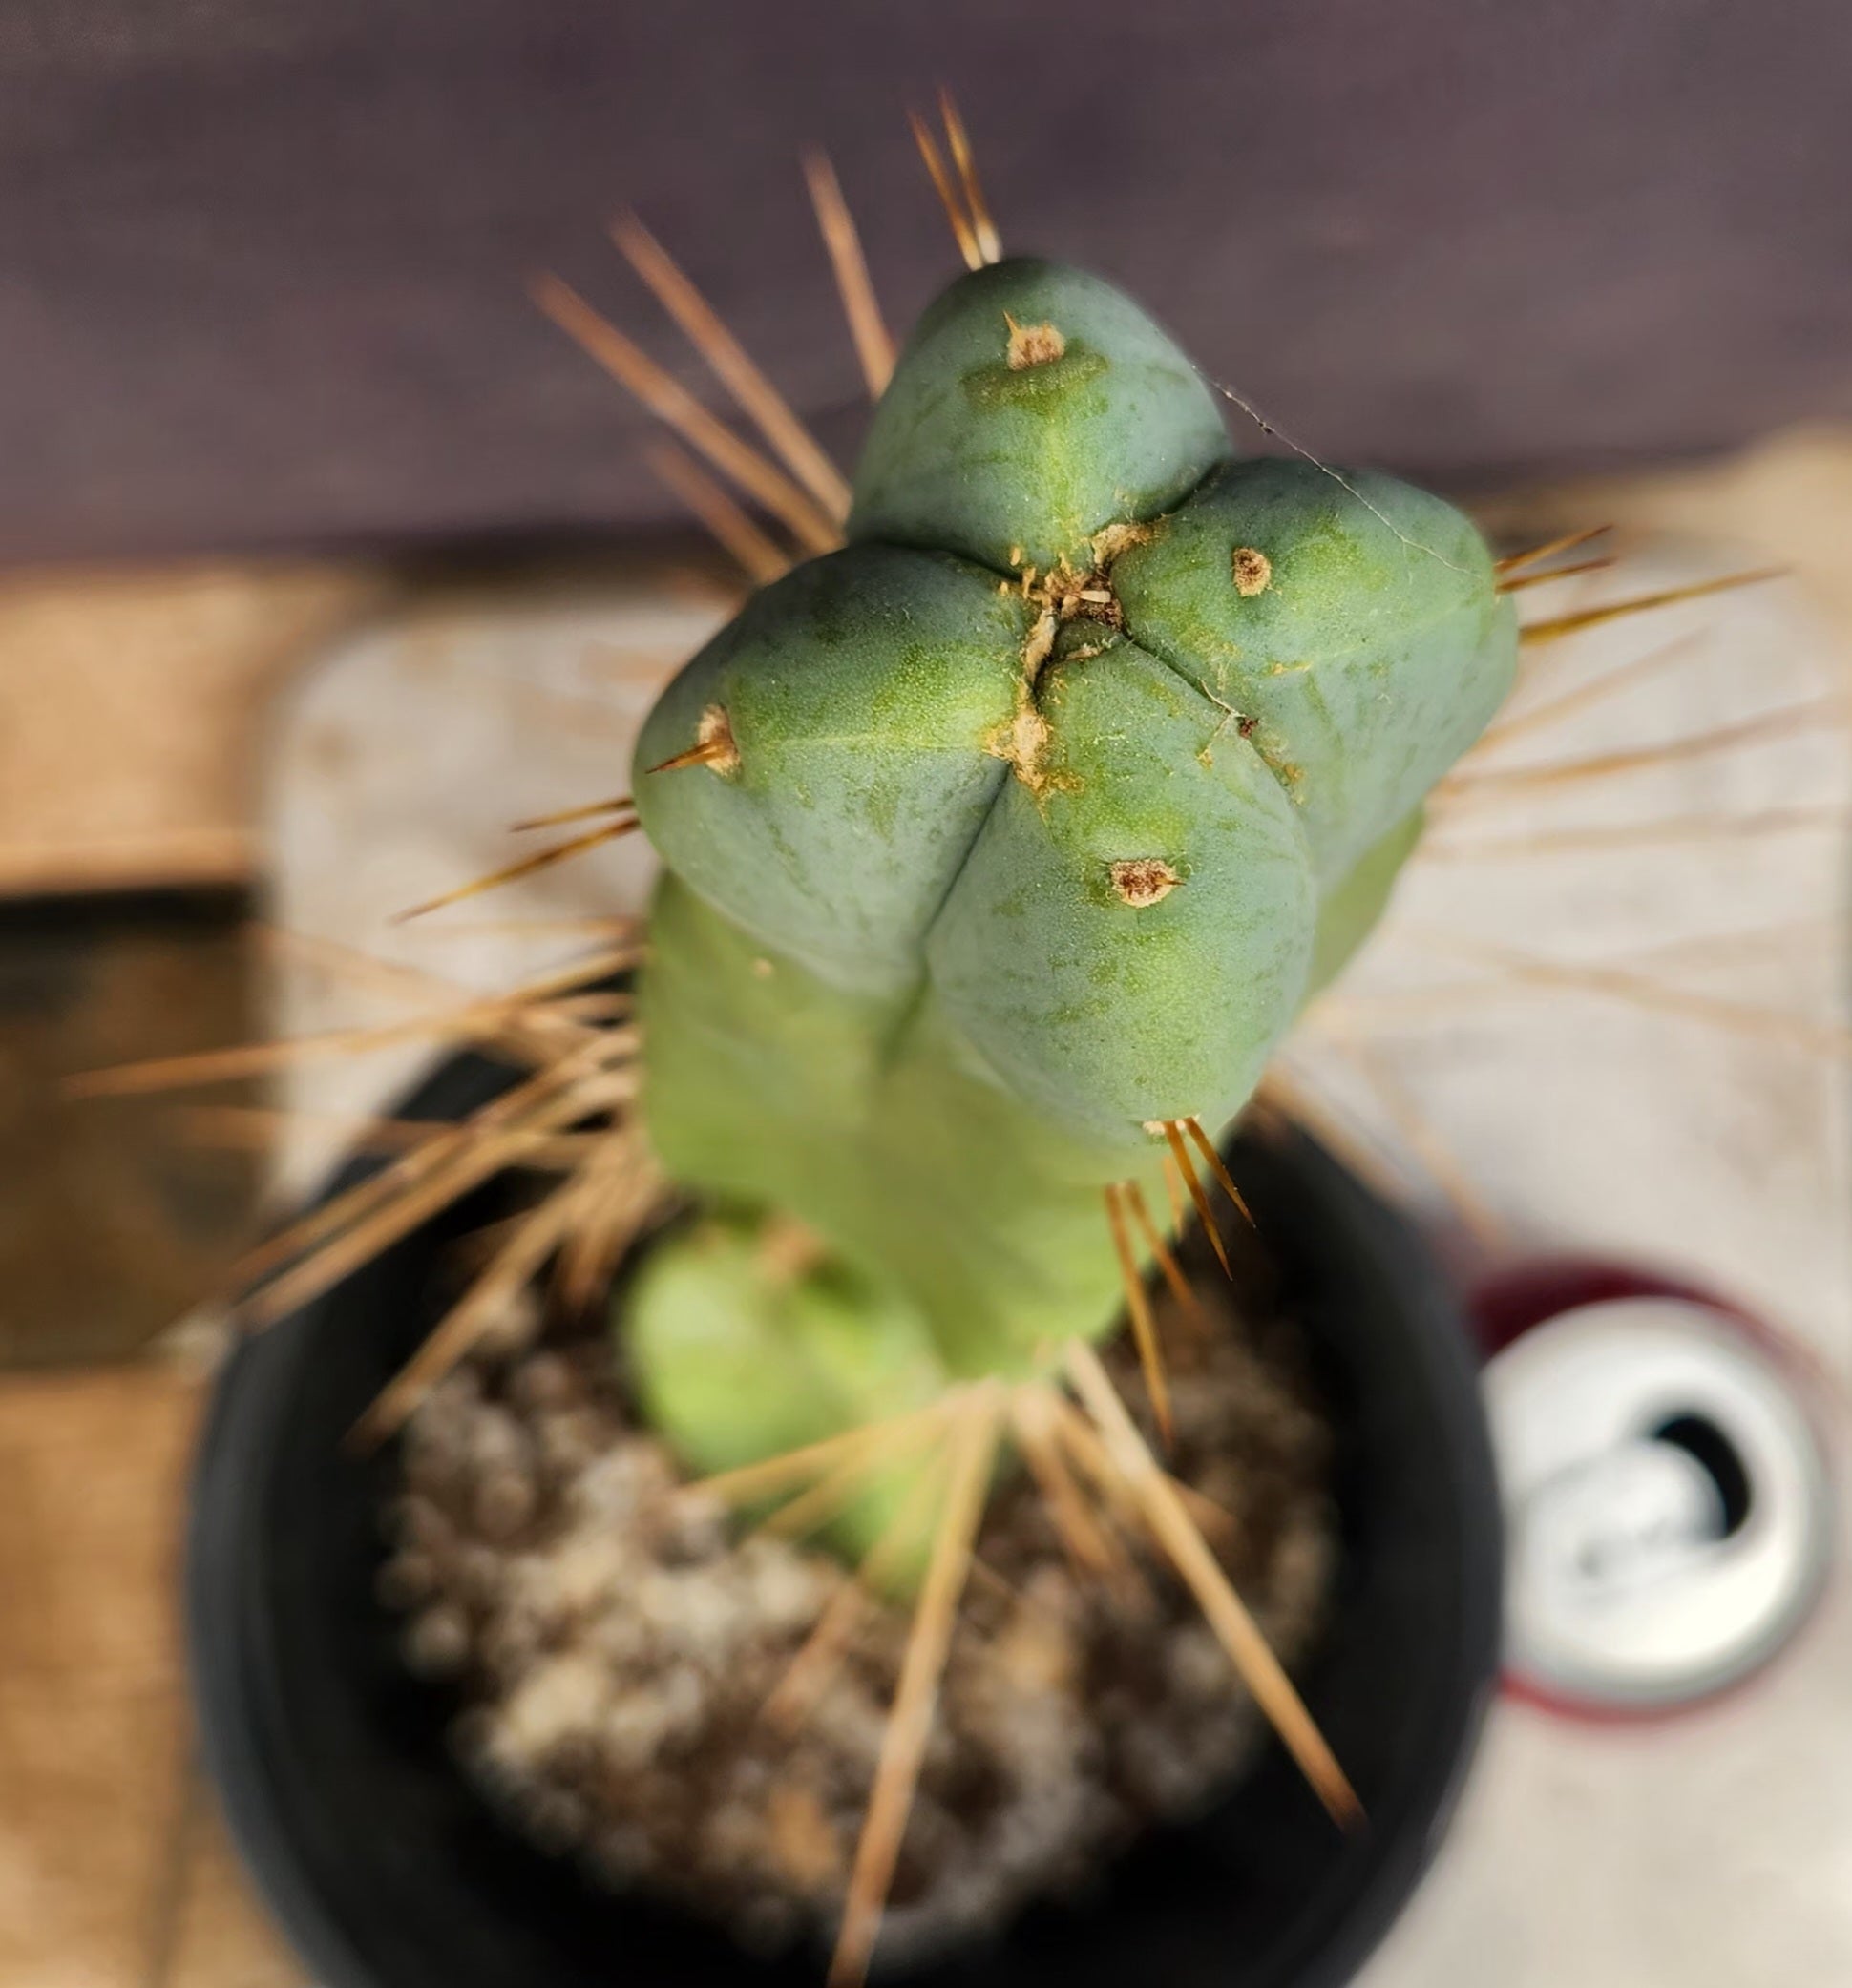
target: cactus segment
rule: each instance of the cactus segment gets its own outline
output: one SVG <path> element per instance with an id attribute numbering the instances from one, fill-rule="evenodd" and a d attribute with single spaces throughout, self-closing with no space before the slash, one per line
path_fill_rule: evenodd
<path id="1" fill-rule="evenodd" d="M 768 952 L 670 875 L 660 886 L 651 914 L 651 961 L 638 987 L 647 1047 L 642 1105 L 661 1162 L 679 1182 L 735 1207 L 786 1210 L 872 1279 L 886 1280 L 920 1310 L 944 1367 L 963 1378 L 1001 1371 L 1034 1373 L 1045 1350 L 1075 1331 L 1105 1330 L 1117 1308 L 1118 1267 L 1099 1212 L 1101 1183 L 1139 1174 L 1160 1194 L 1157 1147 L 1138 1153 L 1073 1138 L 1031 1109 L 985 1068 L 929 990 L 914 998 L 879 999 L 829 987 L 792 960 Z"/>
<path id="2" fill-rule="evenodd" d="M 1014 1091 L 1051 1123 L 1093 1140 L 1144 1143 L 1147 1121 L 1200 1115 L 1218 1126 L 1245 1099 L 1302 997 L 1316 915 L 1316 891 L 1304 833 L 1284 789 L 1247 743 L 1230 731 L 1213 745 L 1224 716 L 1179 675 L 1128 641 L 1110 636 L 1081 660 L 1050 663 L 1036 689 L 1042 732 L 1036 758 L 1000 793 L 933 929 L 927 950 L 933 983 L 946 1013 Z"/>
<path id="3" fill-rule="evenodd" d="M 1424 826 L 1424 811 L 1418 806 L 1362 853 L 1344 876 L 1325 890 L 1322 897 L 1306 988 L 1307 1000 L 1321 991 L 1343 970 L 1373 931 L 1385 910 L 1402 867 L 1419 841 Z"/>
<path id="4" fill-rule="evenodd" d="M 1045 263 L 1014 261 L 961 277 L 928 312 L 880 401 L 855 489 L 850 544 L 767 585 L 666 689 L 643 729 L 632 791 L 664 868 L 638 993 L 645 1047 L 641 1110 L 663 1169 L 726 1218 L 667 1237 L 618 1309 L 654 1421 L 696 1466 L 713 1469 L 906 1410 L 919 1392 L 975 1377 L 1045 1378 L 1061 1348 L 1112 1329 L 1137 1215 L 1172 1154 L 1201 1213 L 1209 1204 L 1190 1149 L 1238 1112 L 1306 997 L 1344 963 L 1375 923 L 1420 828 L 1422 798 L 1503 699 L 1515 670 L 1515 621 L 1482 541 L 1459 512 L 1390 478 L 1288 461 L 1231 462 L 1215 401 L 1164 333 L 1107 284 Z M 784 1217 L 815 1240 L 816 1259 L 794 1269 L 765 1243 Z"/>
<path id="5" fill-rule="evenodd" d="M 1218 405 L 1186 356 L 1138 306 L 1112 286 L 1084 272 L 1030 259 L 1011 259 L 956 281 L 922 317 L 879 403 L 857 475 L 849 528 L 851 539 L 948 549 L 1003 572 L 1065 564 L 1086 571 L 1091 538 L 1108 524 L 1152 517 L 1175 505 L 1231 451 Z"/>
<path id="6" fill-rule="evenodd" d="M 1497 596 L 1490 556 L 1469 519 L 1441 500 L 1385 475 L 1358 471 L 1337 475 L 1307 461 L 1264 459 L 1231 464 L 1112 561 L 1109 579 L 1130 635 L 1228 708 L 1298 806 L 1323 882 L 1332 885 L 1415 806 L 1477 735 L 1511 687 L 1516 662 L 1515 611 Z"/>
<path id="7" fill-rule="evenodd" d="M 887 1421 L 942 1399 L 947 1380 L 921 1317 L 899 1293 L 811 1244 L 789 1223 L 730 1214 L 700 1218 L 651 1249 L 629 1294 L 627 1345 L 643 1409 L 652 1426 L 667 1433 L 695 1472 L 713 1475 L 828 1438 L 846 1429 Z M 846 1492 L 840 1514 L 826 1515 L 831 1536 L 852 1555 L 866 1551 L 892 1517 L 913 1473 L 897 1456 L 884 1469 L 879 1458 Z"/>
<path id="8" fill-rule="evenodd" d="M 1030 609 L 1019 595 L 958 558 L 867 545 L 808 562 L 762 592 L 670 684 L 649 718 L 637 751 L 636 802 L 648 835 L 668 867 L 742 927 L 833 984 L 862 991 L 894 992 L 916 982 L 924 935 L 1005 773 L 985 743 L 1013 713 Z"/>

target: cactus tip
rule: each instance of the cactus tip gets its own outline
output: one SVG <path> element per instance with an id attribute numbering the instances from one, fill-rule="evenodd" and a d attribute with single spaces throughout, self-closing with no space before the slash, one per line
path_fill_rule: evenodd
<path id="1" fill-rule="evenodd" d="M 1534 645 L 1557 639 L 1636 614 L 1683 603 L 1715 594 L 1788 576 L 1789 568 L 1768 567 L 1683 585 L 1523 625 L 1520 639 Z"/>
<path id="2" fill-rule="evenodd" d="M 881 313 L 858 232 L 831 163 L 822 151 L 811 151 L 804 160 L 807 183 L 835 277 L 839 295 L 872 401 L 880 399 L 893 373 L 895 358 L 894 345 Z"/>
<path id="3" fill-rule="evenodd" d="M 1566 534 L 1538 545 L 1504 557 L 1495 562 L 1494 572 L 1503 575 L 1534 566 L 1546 560 L 1588 543 L 1612 530 L 1610 524 L 1603 524 Z"/>
<path id="4" fill-rule="evenodd" d="M 645 458 L 655 474 L 688 509 L 756 586 L 768 584 L 790 569 L 792 559 L 732 497 L 721 484 L 673 443 L 662 442 L 646 450 Z"/>
<path id="5" fill-rule="evenodd" d="M 635 815 L 629 815 L 605 826 L 555 846 L 405 910 L 394 916 L 392 923 L 403 924 L 437 910 L 530 876 L 637 830 L 642 825 Z"/>
<path id="6" fill-rule="evenodd" d="M 1185 1120 L 1156 1120 L 1147 1125 L 1147 1130 L 1163 1137 L 1225 1276 L 1232 1280 L 1232 1268 L 1225 1245 L 1184 1137 L 1185 1128 L 1189 1128 L 1199 1142 L 1213 1150 L 1196 1120 L 1191 1118 Z M 1216 1163 L 1219 1171 L 1219 1155 Z"/>
<path id="7" fill-rule="evenodd" d="M 958 178 L 956 185 L 928 123 L 916 113 L 908 112 L 912 131 L 967 267 L 974 272 L 1001 260 L 1000 239 L 990 214 L 978 176 L 968 136 L 948 91 L 939 91 L 939 108 L 948 146 Z"/>
<path id="8" fill-rule="evenodd" d="M 1118 1182 L 1105 1185 L 1104 1197 L 1108 1224 L 1117 1259 L 1137 1350 L 1151 1408 L 1167 1454 L 1174 1450 L 1174 1426 L 1163 1352 L 1145 1285 L 1137 1265 L 1126 1224 L 1126 1209 L 1135 1183 Z"/>
<path id="9" fill-rule="evenodd" d="M 1218 1183 L 1251 1227 L 1256 1226 L 1253 1216 L 1217 1150 L 1197 1118 L 1192 1117 L 1183 1121 L 1184 1127 L 1204 1157 Z"/>
<path id="10" fill-rule="evenodd" d="M 982 190 L 967 131 L 949 91 L 942 86 L 937 95 L 940 115 L 971 220 L 973 232 L 983 263 L 994 263 L 1001 259 L 1000 240 Z"/>
<path id="11" fill-rule="evenodd" d="M 510 832 L 520 833 L 543 827 L 561 826 L 605 815 L 628 815 L 636 813 L 632 797 L 626 793 L 600 801 L 578 806 L 521 820 L 511 825 Z"/>
<path id="12" fill-rule="evenodd" d="M 1136 1181 L 1127 1181 L 1123 1187 L 1123 1198 L 1137 1225 L 1147 1247 L 1158 1265 L 1174 1298 L 1184 1313 L 1199 1330 L 1208 1329 L 1209 1320 L 1200 1299 L 1185 1276 L 1173 1251 L 1148 1212 L 1142 1189 Z"/>
<path id="13" fill-rule="evenodd" d="M 621 213 L 611 224 L 611 239 L 743 412 L 752 422 L 786 471 L 832 522 L 839 524 L 847 515 L 850 500 L 849 484 L 763 370 L 757 366 L 703 294 L 632 212 Z"/>
<path id="14" fill-rule="evenodd" d="M 968 269 L 975 271 L 984 266 L 983 258 L 971 223 L 957 194 L 934 136 L 923 118 L 910 110 L 909 121 L 915 142 L 932 179 L 961 256 Z"/>
<path id="15" fill-rule="evenodd" d="M 1355 1790 L 1293 1684 L 1189 1514 L 1178 1484 L 1161 1470 L 1149 1453 L 1093 1349 L 1078 1338 L 1066 1346 L 1067 1374 L 1108 1452 L 1113 1466 L 1149 1531 L 1192 1593 L 1242 1679 L 1334 1820 L 1347 1831 L 1361 1827 L 1365 1816 Z"/>
<path id="16" fill-rule="evenodd" d="M 950 1439 L 945 1489 L 930 1559 L 906 1646 L 899 1681 L 883 1736 L 873 1785 L 852 1871 L 842 1925 L 829 1975 L 830 1988 L 857 1988 L 864 1980 L 915 1791 L 962 1590 L 971 1568 L 975 1539 L 986 1498 L 1004 1399 L 995 1382 L 979 1382 L 960 1400 Z"/>
<path id="17" fill-rule="evenodd" d="M 530 280 L 529 293 L 537 307 L 647 409 L 787 527 L 801 545 L 813 554 L 832 550 L 842 542 L 836 519 L 802 486 L 717 418 L 691 392 L 560 278 L 544 272 Z"/>
<path id="18" fill-rule="evenodd" d="M 1525 571 L 1502 575 L 1496 582 L 1495 591 L 1501 595 L 1508 595 L 1528 588 L 1611 568 L 1617 563 L 1617 556 L 1608 555 L 1535 571 Z"/>

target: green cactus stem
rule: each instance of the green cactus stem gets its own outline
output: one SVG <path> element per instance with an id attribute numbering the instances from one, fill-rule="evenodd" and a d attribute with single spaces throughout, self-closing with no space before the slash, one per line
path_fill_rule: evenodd
<path id="1" fill-rule="evenodd" d="M 1308 994 L 1338 970 L 1377 919 L 1420 829 L 1422 797 L 1484 726 L 1512 680 L 1517 631 L 1484 543 L 1458 511 L 1392 478 L 1298 461 L 1233 460 L 1214 397 L 1163 330 L 1109 284 L 1051 263 L 1013 260 L 959 279 L 926 313 L 879 403 L 854 488 L 849 544 L 765 587 L 665 690 L 642 734 L 635 806 L 664 865 L 640 991 L 646 1046 L 642 1113 L 666 1171 L 721 1212 L 665 1237 L 621 1303 L 629 1353 L 654 1417 L 698 1469 L 726 1469 L 855 1424 L 906 1414 L 953 1379 L 1040 1374 L 1064 1343 L 1112 1327 L 1123 1287 L 1100 1190 L 1127 1180 L 1153 1193 L 1173 1127 L 1191 1120 L 1214 1135 L 1239 1111 Z M 852 1504 L 839 1536 L 862 1543 L 906 1475 L 896 1462 Z"/>

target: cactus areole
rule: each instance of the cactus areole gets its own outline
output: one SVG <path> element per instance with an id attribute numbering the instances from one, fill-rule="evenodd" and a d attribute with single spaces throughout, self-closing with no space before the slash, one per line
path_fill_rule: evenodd
<path id="1" fill-rule="evenodd" d="M 656 1421 L 698 1469 L 724 1469 L 934 1398 L 956 1377 L 1033 1374 L 1065 1340 L 1105 1332 L 1123 1302 L 1102 1185 L 1158 1182 L 1168 1126 L 1193 1119 L 1213 1136 L 1240 1110 L 1308 994 L 1340 967 L 1376 919 L 1419 829 L 1423 797 L 1500 705 L 1515 671 L 1516 623 L 1478 532 L 1451 506 L 1392 478 L 1294 459 L 1235 457 L 1214 391 L 1159 326 L 1117 289 L 1076 269 L 1018 258 L 962 276 L 926 311 L 878 404 L 855 480 L 846 545 L 765 586 L 666 688 L 643 727 L 633 784 L 638 810 L 663 865 L 639 991 L 645 1029 L 644 1121 L 663 1166 L 710 1211 L 657 1244 L 618 1302 L 634 1371 Z M 864 1539 L 896 1487 L 864 1499 L 849 1534 Z"/>

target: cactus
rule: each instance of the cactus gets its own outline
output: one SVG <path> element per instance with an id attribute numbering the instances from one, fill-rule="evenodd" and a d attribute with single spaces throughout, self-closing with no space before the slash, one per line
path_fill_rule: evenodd
<path id="1" fill-rule="evenodd" d="M 873 1416 L 900 1414 L 953 1379 L 1031 1376 L 1066 1341 L 1109 1330 L 1122 1309 L 1122 1265 L 1098 1200 L 1108 1183 L 1149 1189 L 1181 1127 L 1217 1132 L 1238 1112 L 1302 1003 L 1367 932 L 1419 831 L 1421 800 L 1504 699 L 1515 669 L 1516 622 L 1477 531 L 1450 506 L 1393 479 L 1285 459 L 1234 460 L 1214 396 L 1148 316 L 1097 277 L 1017 259 L 960 277 L 925 314 L 878 404 L 852 493 L 848 544 L 765 586 L 665 689 L 642 733 L 632 791 L 663 869 L 642 981 L 645 1124 L 668 1174 L 729 1212 L 664 1242 L 622 1300 L 621 1325 L 652 1413 L 696 1468 L 722 1471 Z M 748 1246 L 748 1224 L 795 1220 L 816 1243 L 805 1258 Z M 847 1536 L 865 1536 L 894 1487 L 852 1509 Z"/>
<path id="2" fill-rule="evenodd" d="M 1098 277 L 1036 260 L 1000 260 L 956 117 L 946 115 L 969 204 L 946 199 L 971 268 L 928 309 L 891 373 L 870 368 L 877 402 L 836 548 L 809 529 L 809 499 L 793 490 L 786 517 L 818 555 L 780 575 L 741 522 L 731 534 L 765 585 L 664 690 L 641 733 L 632 805 L 663 865 L 639 979 L 643 1120 L 658 1160 L 698 1210 L 657 1240 L 615 1301 L 616 1326 L 645 1410 L 692 1469 L 749 1498 L 811 1459 L 822 1473 L 793 1504 L 898 1594 L 919 1590 L 913 1640 L 852 1873 L 831 1981 L 857 1981 L 870 1955 L 1004 1409 L 1028 1459 L 1071 1384 L 1123 1485 L 1335 1817 L 1358 1813 L 1349 1784 L 1153 1462 L 1089 1347 L 1129 1312 L 1160 1433 L 1169 1407 L 1141 1258 L 1188 1289 L 1149 1208 L 1160 1187 L 1189 1191 L 1225 1265 L 1196 1159 L 1239 1201 L 1215 1148 L 1301 1007 L 1366 937 L 1421 832 L 1423 798 L 1500 705 L 1515 675 L 1518 626 L 1486 547 L 1461 513 L 1392 478 L 1299 460 L 1236 460 L 1212 388 L 1152 319 Z M 599 328 L 602 356 L 662 407 L 646 364 Z M 929 1542 L 908 1533 L 908 1516 L 937 1482 L 941 1512 Z M 633 225 L 619 238 L 648 276 L 658 254 Z M 579 305 L 554 312 L 584 337 Z"/>
<path id="3" fill-rule="evenodd" d="M 574 1131 L 568 1173 L 524 1211 L 355 1432 L 387 1435 L 549 1261 L 568 1306 L 611 1302 L 622 1360 L 646 1414 L 713 1494 L 744 1506 L 776 1496 L 789 1530 L 824 1529 L 915 1616 L 848 1891 L 831 1988 L 862 1979 L 894 1868 L 972 1544 L 1007 1432 L 1076 1566 L 1111 1573 L 1088 1549 L 1105 1511 L 1170 1563 L 1326 1808 L 1342 1824 L 1361 1815 L 1355 1793 L 1092 1349 L 1127 1317 L 1161 1435 L 1168 1419 L 1163 1363 L 1143 1278 L 1148 1262 L 1189 1302 L 1168 1242 L 1186 1197 L 1228 1268 L 1198 1161 L 1238 1205 L 1216 1147 L 1288 1027 L 1369 934 L 1421 832 L 1424 797 L 1483 729 L 1513 680 L 1519 634 L 1507 593 L 1612 562 L 1553 563 L 1598 534 L 1577 532 L 1497 562 L 1461 513 L 1390 477 L 1297 459 L 1237 459 L 1210 385 L 1141 308 L 1093 275 L 1000 254 L 960 124 L 943 103 L 956 182 L 923 123 L 914 127 L 969 268 L 927 312 L 896 366 L 833 174 L 813 158 L 810 181 L 876 410 L 852 490 L 641 223 L 621 221 L 617 241 L 764 433 L 778 462 L 753 450 L 556 277 L 536 282 L 540 307 L 788 530 L 801 565 L 684 455 L 656 460 L 759 586 L 736 617 L 666 687 L 642 731 L 630 793 L 518 826 L 597 825 L 423 907 L 428 910 L 643 828 L 663 862 L 644 940 L 630 927 L 571 966 L 431 1023 L 531 1065 L 526 1079 L 300 1218 L 247 1259 L 246 1324 L 279 1319 L 493 1177 Z M 92 1073 L 92 1094 L 210 1080 L 327 1051 L 322 1036 Z M 1528 622 L 1536 642 L 1773 575 L 1750 572 Z M 828 1657 L 837 1621 L 827 1610 L 792 1668 Z M 1732 1027 L 1771 1018 L 1726 1003 L 1702 1012 Z M 342 1036 L 356 1047 L 403 1039 L 394 1026 Z M 1613 994 L 1622 975 L 1555 976 Z M 633 995 L 598 983 L 634 971 Z"/>

